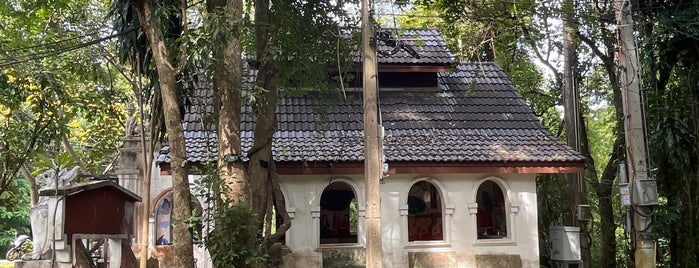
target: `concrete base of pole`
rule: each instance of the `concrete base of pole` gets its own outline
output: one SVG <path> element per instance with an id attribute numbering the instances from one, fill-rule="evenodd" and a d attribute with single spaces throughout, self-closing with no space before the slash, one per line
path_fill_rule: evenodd
<path id="1" fill-rule="evenodd" d="M 656 245 L 655 241 L 651 240 L 640 240 L 636 245 L 635 256 L 634 254 L 635 260 L 635 268 L 656 268 Z"/>

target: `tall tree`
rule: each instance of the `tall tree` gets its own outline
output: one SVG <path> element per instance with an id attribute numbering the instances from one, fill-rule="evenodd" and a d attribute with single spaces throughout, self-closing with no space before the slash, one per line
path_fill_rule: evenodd
<path id="1" fill-rule="evenodd" d="M 210 22 L 216 22 L 220 25 L 233 26 L 216 32 L 221 33 L 217 36 L 213 36 L 211 43 L 214 62 L 210 65 L 213 70 L 212 82 L 214 99 L 214 108 L 218 118 L 217 130 L 218 134 L 218 159 L 219 175 L 230 192 L 223 192 L 224 196 L 235 204 L 250 201 L 251 192 L 245 176 L 245 168 L 242 161 L 241 140 L 241 104 L 242 82 L 242 49 L 243 5 L 242 0 L 208 0 L 207 5 L 207 11 L 211 17 Z"/>
<path id="2" fill-rule="evenodd" d="M 580 28 L 576 33 L 576 38 L 586 45 L 592 55 L 591 62 L 600 62 L 605 76 L 591 75 L 588 79 L 581 80 L 581 84 L 591 86 L 585 88 L 587 99 L 583 104 L 585 117 L 588 121 L 582 125 L 583 131 L 581 152 L 587 157 L 586 166 L 586 178 L 590 183 L 597 199 L 597 210 L 600 221 L 600 256 L 599 263 L 615 265 L 617 259 L 616 224 L 614 218 L 614 206 L 613 191 L 618 165 L 624 155 L 624 135 L 622 125 L 623 111 L 621 99 L 621 90 L 615 62 L 616 53 L 615 48 L 617 43 L 614 32 L 610 31 L 611 27 L 615 25 L 612 1 L 601 1 L 596 3 L 584 2 L 576 9 L 579 13 L 577 22 Z M 608 156 L 601 159 L 593 154 L 591 148 L 595 146 L 596 141 L 590 139 L 590 133 L 595 129 L 588 129 L 587 125 L 592 117 L 587 115 L 592 112 L 590 105 L 594 105 L 594 98 L 600 99 L 605 103 L 613 108 L 616 120 L 614 127 L 610 130 L 614 137 Z M 586 65 L 589 74 L 596 74 L 599 70 L 590 68 L 595 66 Z M 599 78 L 605 79 L 606 83 L 600 85 Z M 602 167 L 601 174 L 598 170 L 598 166 Z"/>
<path id="3" fill-rule="evenodd" d="M 88 2 L 68 0 L 48 2 L 14 0 L 0 3 L 0 22 L 3 26 L 0 45 L 0 96 L 0 105 L 5 128 L 1 135 L 6 153 L 0 154 L 4 164 L 0 181 L 0 193 L 18 171 L 32 169 L 31 164 L 35 150 L 43 150 L 52 153 L 62 143 L 70 146 L 90 172 L 97 172 L 111 161 L 118 149 L 118 140 L 122 132 L 124 113 L 122 102 L 126 97 L 124 90 L 118 79 L 114 79 L 112 72 L 99 61 L 102 49 L 108 46 L 108 38 L 100 37 L 97 33 L 102 29 L 98 21 L 106 10 L 103 2 Z M 89 132 L 101 134 L 89 136 Z"/>
<path id="4" fill-rule="evenodd" d="M 647 95 L 647 109 L 651 168 L 657 181 L 661 199 L 653 229 L 658 236 L 658 264 L 673 267 L 694 267 L 699 260 L 698 247 L 699 229 L 696 224 L 699 214 L 696 209 L 699 199 L 696 193 L 699 189 L 699 83 L 699 45 L 696 41 L 699 37 L 699 4 L 695 1 L 638 1 L 634 16 L 639 23 L 636 28 L 640 35 L 640 42 L 643 71 L 642 86 Z"/>
<path id="5" fill-rule="evenodd" d="M 192 242 L 193 236 L 192 231 L 189 227 L 188 222 L 192 215 L 190 206 L 191 196 L 186 167 L 186 155 L 181 106 L 184 101 L 182 91 L 178 91 L 177 76 L 182 69 L 177 60 L 182 56 L 177 53 L 177 37 L 182 35 L 182 20 L 186 19 L 186 1 L 175 1 L 155 2 L 148 0 L 116 0 L 115 5 L 122 8 L 115 8 L 122 26 L 130 23 L 136 13 L 142 30 L 146 37 L 157 76 L 157 84 L 162 105 L 163 118 L 169 146 L 173 191 L 173 214 L 172 225 L 173 241 L 174 263 L 175 267 L 194 267 L 193 246 Z M 140 53 L 137 57 L 147 57 Z"/>
<path id="6" fill-rule="evenodd" d="M 117 154 L 125 116 L 123 103 L 129 98 L 122 82 L 102 60 L 103 50 L 110 46 L 109 36 L 100 35 L 103 26 L 101 22 L 107 9 L 106 1 L 79 1 L 69 0 L 49 1 L 11 0 L 0 3 L 0 75 L 0 168 L 0 196 L 24 201 L 18 194 L 26 195 L 29 203 L 16 208 L 0 200 L 0 210 L 13 211 L 0 217 L 11 216 L 6 223 L 20 223 L 26 220 L 28 226 L 28 209 L 36 203 L 37 184 L 31 174 L 34 169 L 37 152 L 44 152 L 51 156 L 69 149 L 74 152 L 73 157 L 85 167 L 84 173 L 102 173 L 110 170 Z M 13 236 L 7 227 L 0 237 L 0 243 Z M 29 191 L 18 191 L 18 185 L 29 186 Z M 22 215 L 27 219 L 18 221 L 17 215 Z"/>
<path id="7" fill-rule="evenodd" d="M 251 203 L 253 211 L 257 216 L 255 223 L 258 230 L 267 230 L 262 235 L 262 248 L 267 248 L 277 241 L 290 226 L 290 221 L 281 191 L 272 152 L 273 136 L 277 126 L 276 115 L 276 107 L 279 97 L 289 94 L 328 94 L 328 90 L 337 94 L 337 90 L 327 89 L 330 85 L 327 65 L 342 65 L 350 59 L 349 54 L 350 40 L 343 40 L 339 23 L 351 23 L 351 17 L 347 15 L 342 2 L 336 3 L 319 0 L 283 0 L 273 1 L 255 0 L 254 5 L 254 41 L 250 51 L 254 60 L 250 63 L 250 67 L 257 70 L 255 83 L 248 95 L 247 102 L 251 105 L 255 122 L 253 144 L 249 152 L 248 181 L 252 192 Z M 268 231 L 275 212 L 283 218 L 282 223 L 273 234 Z"/>
<path id="8" fill-rule="evenodd" d="M 575 4 L 573 0 L 564 0 L 562 4 L 563 32 L 563 41 L 562 46 L 563 56 L 563 92 L 564 120 L 566 128 L 566 135 L 567 145 L 580 152 L 581 148 L 582 118 L 580 106 L 580 96 L 577 82 L 578 72 L 577 66 L 578 58 L 577 42 L 574 41 L 575 34 L 578 30 L 574 12 Z M 571 211 L 576 211 L 580 205 L 587 205 L 586 189 L 582 174 L 568 174 L 570 198 L 569 203 Z M 578 214 L 574 212 L 568 224 L 579 227 L 581 238 L 581 255 L 584 267 L 590 267 L 590 248 L 589 233 L 586 222 L 578 219 Z"/>

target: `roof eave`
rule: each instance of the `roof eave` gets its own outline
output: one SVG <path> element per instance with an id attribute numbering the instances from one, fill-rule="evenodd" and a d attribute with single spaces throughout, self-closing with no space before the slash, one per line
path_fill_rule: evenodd
<path id="1" fill-rule="evenodd" d="M 389 162 L 389 174 L 423 174 L 427 173 L 434 174 L 475 173 L 495 173 L 499 174 L 516 173 L 577 173 L 583 172 L 584 168 L 584 161 L 531 161 L 511 162 L 495 161 L 473 162 L 448 162 L 426 161 L 402 162 Z M 276 164 L 278 173 L 284 175 L 311 175 L 334 174 L 364 174 L 364 169 L 363 162 L 359 161 L 352 162 L 281 162 Z"/>
<path id="2" fill-rule="evenodd" d="M 494 161 L 470 162 L 448 162 L 426 161 L 394 162 L 389 162 L 389 174 L 442 174 L 475 173 L 510 174 L 514 173 L 539 174 L 580 173 L 584 171 L 584 160 L 575 160 L 573 161 Z M 308 162 L 306 161 L 298 161 L 294 162 L 276 162 L 277 172 L 281 175 L 316 175 L 339 174 L 364 174 L 364 163 L 361 161 L 347 161 L 343 162 L 321 161 Z M 161 163 L 161 175 L 170 175 L 169 163 Z"/>

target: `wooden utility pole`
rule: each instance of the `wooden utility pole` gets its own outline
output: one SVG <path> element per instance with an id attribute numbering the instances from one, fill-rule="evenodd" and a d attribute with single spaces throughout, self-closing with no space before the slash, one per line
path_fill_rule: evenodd
<path id="1" fill-rule="evenodd" d="M 362 25 L 363 81 L 364 127 L 364 156 L 366 195 L 366 214 L 365 218 L 366 238 L 366 267 L 371 268 L 377 268 L 382 267 L 382 249 L 381 230 L 380 207 L 380 192 L 379 187 L 382 176 L 382 172 L 381 153 L 379 149 L 380 141 L 377 102 L 377 71 L 376 54 L 373 40 L 374 34 L 372 22 L 369 17 L 369 5 L 366 0 L 362 0 Z"/>
<path id="2" fill-rule="evenodd" d="M 631 2 L 625 0 L 616 2 L 619 51 L 618 59 L 621 71 L 622 97 L 624 116 L 624 126 L 626 142 L 627 172 L 629 184 L 632 189 L 631 204 L 633 216 L 632 233 L 635 267 L 640 268 L 656 267 L 655 252 L 656 254 L 655 242 L 652 236 L 648 235 L 652 231 L 651 220 L 652 213 L 640 213 L 647 209 L 647 202 L 640 203 L 636 201 L 642 196 L 634 196 L 634 189 L 638 182 L 648 181 L 648 173 L 646 151 L 646 142 L 644 128 L 643 104 L 640 89 L 639 64 L 633 31 L 633 23 L 631 11 Z"/>

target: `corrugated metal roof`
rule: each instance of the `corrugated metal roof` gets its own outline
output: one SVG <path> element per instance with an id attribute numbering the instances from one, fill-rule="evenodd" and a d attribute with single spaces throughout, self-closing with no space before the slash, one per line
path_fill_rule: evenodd
<path id="1" fill-rule="evenodd" d="M 460 63 L 454 72 L 438 74 L 439 88 L 425 89 L 382 90 L 379 94 L 380 111 L 385 132 L 384 145 L 386 160 L 390 162 L 401 161 L 516 162 L 581 162 L 584 158 L 548 132 L 529 108 L 501 69 L 495 63 Z M 348 91 L 346 99 L 321 96 L 316 93 L 298 97 L 286 97 L 281 99 L 277 108 L 278 127 L 274 136 L 273 149 L 275 161 L 363 161 L 363 119 L 362 94 L 358 91 Z M 200 90 L 192 101 L 197 105 L 186 113 L 184 123 L 188 162 L 201 162 L 207 159 L 215 159 L 217 152 L 217 138 L 214 124 L 204 128 L 200 119 L 213 111 L 211 104 L 211 90 Z M 244 107 L 241 125 L 242 129 L 243 152 L 247 152 L 252 144 L 253 121 L 249 107 Z M 169 149 L 165 144 L 160 153 L 157 162 L 169 162 Z M 337 89 L 327 89 L 331 92 Z"/>

